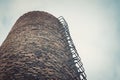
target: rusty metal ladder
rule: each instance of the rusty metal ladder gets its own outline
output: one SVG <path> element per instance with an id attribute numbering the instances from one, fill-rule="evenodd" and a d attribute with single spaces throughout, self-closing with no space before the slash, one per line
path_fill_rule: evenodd
<path id="1" fill-rule="evenodd" d="M 80 80 L 87 80 L 86 77 L 87 77 L 85 73 L 85 71 L 83 67 L 83 65 L 81 61 L 81 58 L 80 58 L 78 53 L 75 47 L 72 39 L 70 35 L 69 28 L 68 30 L 68 25 L 65 19 L 63 19 L 65 18 L 61 16 L 57 18 L 59 19 L 59 20 L 63 26 L 65 31 L 65 35 L 68 43 L 70 45 L 68 45 L 71 52 L 73 58 L 72 59 L 74 60 L 74 64 L 77 68 L 78 69 L 78 73 Z"/>

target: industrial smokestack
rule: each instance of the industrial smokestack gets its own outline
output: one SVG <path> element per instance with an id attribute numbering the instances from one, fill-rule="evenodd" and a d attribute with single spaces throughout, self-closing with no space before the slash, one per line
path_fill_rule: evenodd
<path id="1" fill-rule="evenodd" d="M 0 80 L 82 80 L 82 78 L 80 76 L 80 72 L 78 72 L 79 68 L 78 70 L 79 67 L 75 65 L 75 59 L 70 49 L 67 38 L 66 37 L 66 32 L 63 24 L 57 18 L 50 14 L 45 12 L 35 11 L 33 11 L 25 14 L 18 19 L 12 29 L 8 35 L 6 39 L 3 43 L 0 48 Z M 83 75 L 82 77 L 84 78 L 84 75 L 82 74 Z"/>

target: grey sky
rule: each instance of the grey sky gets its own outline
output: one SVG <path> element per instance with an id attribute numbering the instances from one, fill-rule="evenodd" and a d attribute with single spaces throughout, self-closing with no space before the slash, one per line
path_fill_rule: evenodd
<path id="1" fill-rule="evenodd" d="M 2 43 L 12 27 L 17 19 L 26 12 L 36 10 L 42 11 L 46 11 L 52 14 L 57 17 L 62 16 L 65 18 L 69 25 L 70 32 L 76 47 L 79 53 L 81 58 L 88 77 L 88 80 L 120 80 L 120 62 L 119 64 L 120 58 L 120 31 L 120 4 L 120 0 L 0 0 L 0 44 L 2 44 Z"/>

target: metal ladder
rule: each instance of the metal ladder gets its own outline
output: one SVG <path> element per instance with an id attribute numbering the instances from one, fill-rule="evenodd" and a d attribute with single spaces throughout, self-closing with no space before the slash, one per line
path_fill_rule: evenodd
<path id="1" fill-rule="evenodd" d="M 63 28 L 65 31 L 65 36 L 67 40 L 69 49 L 70 49 L 73 59 L 72 57 L 73 61 L 74 59 L 74 64 L 77 68 L 78 69 L 78 73 L 80 80 L 87 80 L 86 77 L 85 71 L 83 67 L 83 65 L 81 61 L 81 58 L 80 58 L 78 53 L 75 47 L 72 39 L 70 35 L 69 28 L 68 30 L 68 25 L 65 19 L 61 16 L 57 18 L 59 19 L 59 20 L 63 26 Z"/>

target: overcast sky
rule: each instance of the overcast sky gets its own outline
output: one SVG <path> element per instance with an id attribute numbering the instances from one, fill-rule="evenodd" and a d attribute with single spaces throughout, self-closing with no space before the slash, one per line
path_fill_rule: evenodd
<path id="1" fill-rule="evenodd" d="M 120 80 L 120 31 L 120 0 L 0 0 L 0 46 L 4 40 L 14 24 L 19 17 L 25 13 L 31 11 L 39 10 L 40 11 L 45 11 L 50 13 L 57 17 L 62 16 L 65 18 L 69 25 L 70 32 L 76 47 L 82 60 L 84 68 L 85 68 L 88 80 Z"/>

